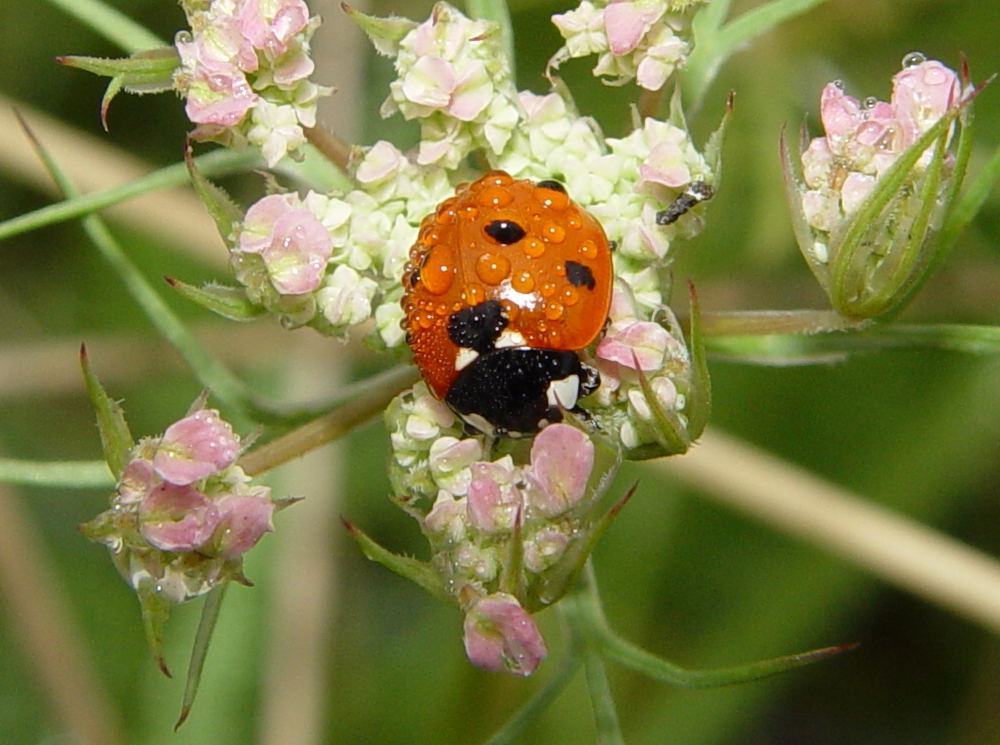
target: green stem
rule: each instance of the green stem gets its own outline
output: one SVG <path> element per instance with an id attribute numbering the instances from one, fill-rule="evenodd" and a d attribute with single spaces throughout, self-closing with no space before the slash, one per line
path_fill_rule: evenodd
<path id="1" fill-rule="evenodd" d="M 143 26 L 137 23 L 109 5 L 99 0 L 47 0 L 50 4 L 64 11 L 129 54 L 148 49 L 166 46 L 165 42 Z"/>
<path id="2" fill-rule="evenodd" d="M 702 314 L 701 332 L 707 337 L 751 335 L 790 334 L 814 334 L 835 331 L 857 330 L 866 326 L 869 322 L 861 322 L 843 317 L 834 311 L 803 309 L 805 310 L 774 310 L 727 312 L 706 312 Z"/>
<path id="3" fill-rule="evenodd" d="M 76 196 L 18 216 L 0 223 L 0 240 L 53 224 L 87 215 L 131 198 L 161 189 L 187 184 L 190 179 L 186 164 L 182 162 L 159 169 L 143 177 L 117 187 Z M 249 168 L 260 162 L 260 156 L 254 149 L 241 152 L 219 149 L 194 158 L 199 171 L 207 177 L 214 177 Z"/>
<path id="4" fill-rule="evenodd" d="M 310 451 L 335 439 L 386 408 L 399 391 L 416 381 L 417 374 L 416 369 L 410 365 L 402 365 L 374 378 L 363 382 L 363 393 L 359 394 L 353 389 L 350 396 L 345 396 L 335 409 L 306 423 L 294 430 L 244 455 L 239 461 L 239 465 L 251 476 L 260 474 Z"/>
<path id="5" fill-rule="evenodd" d="M 614 702 L 601 653 L 598 629 L 607 627 L 600 600 L 592 561 L 588 558 L 576 588 L 564 598 L 563 603 L 565 617 L 573 636 L 574 646 L 583 657 L 598 741 L 602 745 L 620 745 L 624 743 Z"/>
<path id="6" fill-rule="evenodd" d="M 252 401 L 244 384 L 207 351 L 165 302 L 114 239 L 101 218 L 96 215 L 90 215 L 81 220 L 85 231 L 103 257 L 123 281 L 127 290 L 160 334 L 177 349 L 203 385 L 211 390 L 222 402 L 239 410 L 252 412 L 260 418 L 266 418 L 267 414 L 261 411 Z M 50 155 L 35 138 L 33 133 L 22 120 L 22 126 L 39 156 L 63 193 L 70 197 L 78 196 L 78 192 Z"/>
<path id="7" fill-rule="evenodd" d="M 588 647 L 583 650 L 586 675 L 592 706 L 598 745 L 624 745 L 624 739 L 603 660 L 599 651 Z"/>
<path id="8" fill-rule="evenodd" d="M 720 334 L 706 339 L 706 348 L 714 355 L 749 363 L 784 366 L 836 361 L 854 353 L 900 348 L 933 349 L 971 354 L 1000 354 L 1000 326 L 986 326 L 951 324 L 886 324 L 872 326 L 862 329 L 849 329 L 842 333 L 798 333 Z"/>
<path id="9" fill-rule="evenodd" d="M 0 462 L 0 482 L 23 484 L 34 486 L 84 488 L 110 488 L 115 483 L 105 461 L 70 461 L 48 462 L 2 458 Z"/>
<path id="10" fill-rule="evenodd" d="M 580 665 L 579 655 L 575 649 L 571 648 L 554 676 L 483 745 L 512 745 L 538 717 L 553 703 L 569 682 Z"/>

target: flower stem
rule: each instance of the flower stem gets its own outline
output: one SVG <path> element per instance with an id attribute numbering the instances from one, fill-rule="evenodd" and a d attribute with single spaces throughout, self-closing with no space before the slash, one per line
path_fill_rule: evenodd
<path id="1" fill-rule="evenodd" d="M 4 221 L 0 223 L 0 240 L 39 228 L 86 215 L 146 193 L 188 183 L 189 177 L 186 164 L 182 162 L 167 166 L 119 186 L 86 194 L 80 194 Z M 207 177 L 213 177 L 252 167 L 260 162 L 259 152 L 249 150 L 239 153 L 228 150 L 217 150 L 195 157 L 199 171 Z"/>
<path id="2" fill-rule="evenodd" d="M 598 743 L 602 745 L 623 745 L 624 741 L 599 644 L 600 629 L 607 628 L 591 560 L 587 559 L 578 587 L 566 596 L 563 602 L 566 620 L 572 631 L 576 653 L 582 655 L 592 704 Z"/>
<path id="3" fill-rule="evenodd" d="M 306 140 L 334 165 L 346 174 L 348 170 L 348 165 L 351 151 L 349 146 L 332 132 L 321 126 L 303 128 Z"/>
<path id="4" fill-rule="evenodd" d="M 763 335 L 776 334 L 812 334 L 835 331 L 856 330 L 866 327 L 867 322 L 848 319 L 833 311 L 804 309 L 802 310 L 772 310 L 737 312 L 703 312 L 701 331 L 707 336 Z"/>
<path id="5" fill-rule="evenodd" d="M 251 476 L 258 475 L 304 454 L 337 438 L 386 408 L 399 391 L 415 381 L 418 372 L 411 365 L 401 365 L 365 383 L 361 392 L 345 398 L 337 408 L 246 454 L 239 460 L 239 465 Z"/>
<path id="6" fill-rule="evenodd" d="M 62 461 L 44 462 L 2 458 L 0 462 L 0 482 L 66 488 L 110 488 L 114 482 L 107 465 L 103 460 L 85 461 Z"/>
<path id="7" fill-rule="evenodd" d="M 257 407 L 243 383 L 209 352 L 190 331 L 156 291 L 114 238 L 104 222 L 97 214 L 90 214 L 82 220 L 84 230 L 103 257 L 125 284 L 126 289 L 159 333 L 174 346 L 195 373 L 201 383 L 211 390 L 220 400 L 236 409 L 257 412 Z M 69 197 L 78 196 L 77 190 L 22 119 L 21 124 L 33 147 L 64 194 Z"/>

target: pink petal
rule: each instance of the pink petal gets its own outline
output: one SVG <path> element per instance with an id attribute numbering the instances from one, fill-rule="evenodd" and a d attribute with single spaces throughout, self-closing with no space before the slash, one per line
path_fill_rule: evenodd
<path id="1" fill-rule="evenodd" d="M 537 489 L 531 492 L 530 499 L 532 505 L 550 517 L 562 514 L 577 504 L 584 494 L 594 461 L 594 446 L 586 435 L 572 426 L 564 424 L 552 424 L 541 431 L 535 438 L 531 451 L 531 466 L 525 471 Z"/>
<path id="2" fill-rule="evenodd" d="M 239 441 L 229 424 L 220 418 L 216 410 L 203 409 L 171 425 L 164 434 L 153 458 L 153 467 L 158 475 L 172 484 L 185 485 L 206 477 L 230 466 L 239 454 Z"/>
<path id="3" fill-rule="evenodd" d="M 139 507 L 140 531 L 144 538 L 153 546 L 163 551 L 193 551 L 198 549 L 210 539 L 218 524 L 220 512 L 209 498 L 191 487 L 164 483 L 153 489 Z"/>
<path id="4" fill-rule="evenodd" d="M 828 136 L 837 137 L 852 133 L 863 120 L 860 104 L 856 98 L 845 95 L 841 87 L 835 83 L 829 83 L 824 88 L 821 95 L 821 119 L 825 130 Z"/>
<path id="5" fill-rule="evenodd" d="M 658 324 L 647 321 L 627 321 L 613 324 L 597 347 L 596 353 L 599 358 L 615 362 L 632 369 L 639 369 L 647 372 L 657 370 L 662 366 L 667 349 L 671 341 L 670 334 Z"/>
<path id="6" fill-rule="evenodd" d="M 468 658 L 475 666 L 492 671 L 504 671 L 523 676 L 531 675 L 547 654 L 547 648 L 530 614 L 525 611 L 513 596 L 503 593 L 496 593 L 478 600 L 467 613 L 464 624 L 464 644 Z"/>
<path id="7" fill-rule="evenodd" d="M 611 52 L 616 55 L 622 55 L 627 54 L 636 48 L 648 27 L 643 14 L 638 9 L 634 2 L 614 2 L 608 5 L 604 11 L 605 30 Z"/>
<path id="8" fill-rule="evenodd" d="M 276 507 L 270 498 L 270 490 L 265 487 L 260 487 L 256 494 L 223 497 L 218 503 L 220 518 L 216 531 L 217 539 L 216 547 L 218 554 L 226 558 L 234 558 L 251 549 L 260 539 L 266 533 L 274 530 L 272 519 Z"/>

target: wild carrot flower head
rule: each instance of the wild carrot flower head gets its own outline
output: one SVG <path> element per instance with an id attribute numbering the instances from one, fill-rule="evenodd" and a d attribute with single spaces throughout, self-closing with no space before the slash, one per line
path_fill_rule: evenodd
<path id="1" fill-rule="evenodd" d="M 141 597 L 155 595 L 170 605 L 203 594 L 221 582 L 232 579 L 242 580 L 242 555 L 254 546 L 266 532 L 273 530 L 272 517 L 276 507 L 268 487 L 254 485 L 235 462 L 241 448 L 240 441 L 216 410 L 199 407 L 167 428 L 162 436 L 141 439 L 130 451 L 110 509 L 82 527 L 87 536 L 108 546 L 121 573 Z"/>
<path id="2" fill-rule="evenodd" d="M 294 154 L 305 141 L 303 127 L 315 126 L 316 100 L 332 91 L 309 81 L 314 65 L 310 56 L 309 42 L 319 23 L 319 18 L 311 18 L 304 0 L 187 0 L 181 3 L 187 15 L 191 30 L 178 33 L 175 43 L 181 64 L 174 74 L 174 87 L 185 99 L 188 118 L 195 124 L 194 137 L 237 146 L 247 142 L 260 147 L 269 166 L 273 166 L 289 153 Z"/>
<path id="3" fill-rule="evenodd" d="M 496 446 L 466 431 L 450 409 L 422 383 L 399 396 L 385 413 L 393 450 L 390 472 L 397 504 L 418 520 L 432 547 L 432 568 L 467 615 L 466 645 L 477 664 L 524 673 L 533 670 L 545 648 L 523 637 L 488 612 L 493 601 L 517 618 L 549 605 L 565 592 L 607 522 L 603 491 L 621 451 L 634 458 L 681 451 L 700 433 L 699 415 L 691 415 L 704 384 L 668 303 L 670 287 L 661 280 L 674 257 L 674 240 L 689 237 L 701 227 L 693 212 L 665 225 L 656 217 L 694 182 L 712 183 L 716 164 L 700 152 L 681 123 L 649 117 L 623 138 L 606 137 L 596 121 L 579 113 L 566 87 L 553 76 L 552 92 L 541 94 L 516 90 L 496 23 L 468 18 L 447 3 L 438 3 L 424 22 L 374 17 L 347 9 L 381 54 L 391 56 L 396 72 L 381 112 L 420 122 L 420 142 L 407 152 L 384 140 L 353 149 L 348 167 L 353 188 L 326 194 L 271 193 L 253 204 L 227 239 L 235 272 L 250 304 L 278 316 L 285 326 L 308 326 L 339 337 L 364 324 L 371 340 L 384 348 L 403 348 L 402 277 L 422 221 L 461 185 L 479 177 L 480 167 L 505 171 L 516 179 L 561 181 L 569 197 L 599 220 L 616 247 L 611 323 L 606 341 L 581 355 L 601 372 L 602 386 L 583 402 L 593 422 L 551 424 L 529 442 Z M 661 82 L 679 60 L 671 50 L 688 50 L 683 10 L 665 3 L 629 3 L 610 11 L 606 33 L 619 75 L 631 65 Z M 523 655 L 506 648 L 521 644 Z"/>

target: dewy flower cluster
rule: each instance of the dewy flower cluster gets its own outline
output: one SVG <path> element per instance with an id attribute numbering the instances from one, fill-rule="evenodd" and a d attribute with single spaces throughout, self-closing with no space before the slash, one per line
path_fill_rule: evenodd
<path id="1" fill-rule="evenodd" d="M 803 172 L 808 189 L 802 197 L 803 210 L 810 225 L 818 230 L 830 232 L 847 217 L 853 214 L 871 193 L 877 181 L 903 152 L 958 102 L 960 91 L 957 75 L 938 61 L 924 59 L 921 54 L 907 55 L 902 70 L 894 76 L 892 97 L 889 103 L 870 98 L 861 101 L 845 93 L 839 80 L 826 85 L 821 96 L 821 118 L 826 135 L 812 140 L 802 156 Z M 924 167 L 932 154 L 925 152 Z"/>
<path id="2" fill-rule="evenodd" d="M 181 0 L 192 30 L 178 33 L 175 43 L 182 64 L 174 74 L 174 87 L 186 100 L 186 114 L 196 126 L 193 137 L 234 146 L 247 142 L 260 147 L 268 165 L 273 166 L 289 153 L 295 153 L 305 141 L 303 127 L 314 127 L 317 99 L 331 91 L 308 80 L 315 67 L 309 55 L 309 41 L 319 24 L 319 17 L 311 18 L 304 0 Z"/>
<path id="3" fill-rule="evenodd" d="M 285 326 L 309 325 L 324 333 L 339 335 L 374 318 L 374 337 L 387 348 L 402 347 L 401 274 L 421 221 L 460 184 L 480 176 L 469 157 L 519 178 L 560 180 L 577 203 L 597 217 L 616 246 L 614 291 L 608 329 L 587 362 L 600 370 L 602 386 L 585 401 L 595 423 L 585 427 L 609 454 L 605 468 L 594 469 L 595 447 L 592 437 L 570 424 L 551 424 L 533 439 L 493 453 L 481 437 L 466 435 L 453 413 L 421 384 L 397 398 L 385 415 L 392 440 L 394 501 L 419 521 L 433 549 L 428 571 L 440 579 L 440 594 L 448 596 L 465 611 L 465 641 L 470 660 L 482 667 L 530 675 L 546 652 L 530 614 L 558 600 L 566 591 L 607 522 L 606 479 L 623 450 L 630 458 L 682 451 L 699 432 L 687 430 L 696 383 L 692 360 L 667 301 L 670 288 L 662 281 L 675 237 L 690 237 L 700 226 L 698 214 L 687 214 L 671 225 L 657 225 L 658 214 L 694 181 L 712 183 L 714 166 L 697 150 L 682 126 L 650 117 L 625 138 L 606 138 L 595 121 L 578 113 L 563 85 L 544 95 L 516 90 L 495 23 L 470 19 L 441 2 L 423 24 L 399 18 L 382 19 L 348 11 L 382 53 L 394 58 L 396 75 L 381 111 L 419 122 L 421 143 L 406 154 L 385 140 L 354 151 L 350 168 L 356 187 L 345 193 L 269 194 L 250 207 L 238 229 L 228 237 L 235 274 L 252 303 L 280 317 Z M 604 48 L 630 55 L 616 70 L 619 76 L 652 70 L 650 79 L 663 80 L 687 49 L 688 41 L 670 41 L 685 24 L 665 21 L 668 4 L 616 3 L 602 29 Z M 625 12 L 631 42 L 622 45 L 618 13 Z M 376 558 L 403 572 L 387 551 Z"/>
<path id="4" fill-rule="evenodd" d="M 549 65 L 557 67 L 569 59 L 593 55 L 599 55 L 593 74 L 607 79 L 610 85 L 621 85 L 632 80 L 646 90 L 660 90 L 674 70 L 682 66 L 691 48 L 687 37 L 689 17 L 681 12 L 703 0 L 614 0 L 594 3 L 585 0 L 575 9 L 552 18 L 566 43 L 552 58 Z"/>
<path id="5" fill-rule="evenodd" d="M 432 547 L 432 568 L 466 614 L 465 643 L 470 659 L 479 667 L 529 675 L 545 655 L 545 646 L 527 610 L 536 611 L 560 598 L 576 574 L 605 523 L 599 510 L 600 489 L 590 485 L 595 462 L 595 444 L 579 429 L 564 423 L 548 425 L 533 439 L 524 464 L 519 466 L 510 453 L 490 461 L 480 438 L 460 439 L 460 427 L 451 411 L 421 384 L 397 399 L 387 413 L 395 454 L 390 470 L 398 504 L 419 521 Z"/>
<path id="6" fill-rule="evenodd" d="M 848 317 L 869 318 L 893 311 L 915 288 L 933 265 L 938 247 L 936 237 L 964 175 L 965 162 L 954 157 L 968 140 L 965 110 L 973 95 L 964 97 L 957 74 L 940 63 L 913 52 L 904 58 L 902 70 L 894 76 L 892 96 L 888 103 L 872 97 L 861 100 L 846 94 L 840 81 L 829 83 L 822 92 L 820 108 L 825 136 L 812 139 L 801 156 L 801 170 L 787 141 L 783 149 L 786 187 L 800 249 L 837 311 Z"/>
<path id="7" fill-rule="evenodd" d="M 272 516 L 276 507 L 269 487 L 254 485 L 235 462 L 240 452 L 240 440 L 215 410 L 200 408 L 169 426 L 161 437 L 141 439 L 131 450 L 109 509 L 81 528 L 89 538 L 107 545 L 123 577 L 140 594 L 140 599 L 152 594 L 172 604 L 201 595 L 226 580 L 242 580 L 242 555 L 273 529 Z"/>
<path id="8" fill-rule="evenodd" d="M 640 388 L 640 375 L 647 375 L 657 396 L 656 409 L 667 409 L 682 426 L 690 381 L 690 358 L 666 301 L 662 272 L 671 261 L 670 246 L 675 236 L 688 237 L 700 227 L 698 215 L 690 214 L 671 226 L 656 225 L 656 215 L 693 181 L 713 181 L 712 167 L 694 146 L 684 128 L 652 118 L 624 138 L 605 138 L 594 120 L 579 115 L 564 89 L 544 95 L 515 90 L 495 23 L 470 20 L 449 5 L 440 2 L 424 23 L 351 14 L 381 52 L 394 56 L 397 75 L 382 110 L 420 121 L 422 138 L 417 148 L 406 154 L 385 140 L 355 151 L 351 168 L 357 188 L 342 194 L 269 195 L 250 207 L 240 229 L 229 237 L 233 267 L 251 302 L 279 316 L 286 326 L 310 325 L 327 334 L 339 334 L 374 317 L 378 342 L 389 348 L 402 346 L 401 273 L 421 220 L 460 183 L 480 175 L 467 165 L 469 155 L 479 152 L 489 167 L 504 170 L 516 178 L 559 179 L 574 200 L 599 219 L 616 247 L 616 284 L 610 328 L 595 362 L 606 382 L 592 400 L 597 419 L 631 451 L 656 445 L 656 417 Z"/>

